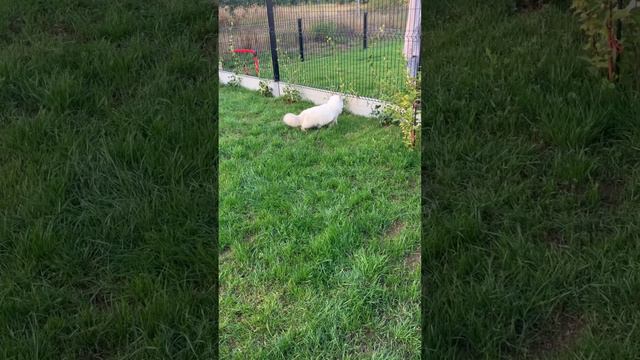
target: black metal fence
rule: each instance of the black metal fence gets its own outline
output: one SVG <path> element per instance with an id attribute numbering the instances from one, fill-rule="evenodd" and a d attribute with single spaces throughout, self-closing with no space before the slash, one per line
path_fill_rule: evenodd
<path id="1" fill-rule="evenodd" d="M 410 60 L 417 61 L 420 37 L 419 24 L 412 26 L 421 17 L 418 10 L 416 20 L 412 16 L 410 3 L 419 5 L 419 1 L 389 0 L 326 2 L 317 1 L 285 3 L 286 0 L 246 0 L 241 4 L 232 0 L 221 1 L 219 12 L 219 43 L 221 67 L 226 70 L 323 89 L 348 93 L 355 95 L 376 98 L 388 97 L 404 87 Z M 272 52 L 271 43 L 276 45 Z"/>

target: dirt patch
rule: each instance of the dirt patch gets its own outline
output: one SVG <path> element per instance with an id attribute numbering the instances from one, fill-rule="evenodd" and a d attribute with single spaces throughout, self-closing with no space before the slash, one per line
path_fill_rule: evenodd
<path id="1" fill-rule="evenodd" d="M 567 245 L 566 240 L 563 235 L 560 229 L 549 229 L 544 232 L 543 237 L 544 242 L 554 247 L 566 247 Z"/>
<path id="2" fill-rule="evenodd" d="M 547 151 L 551 148 L 550 144 L 547 143 L 544 136 L 539 129 L 534 128 L 531 133 L 530 141 L 533 145 L 533 146 L 532 150 L 537 152 L 539 153 L 543 153 Z"/>
<path id="3" fill-rule="evenodd" d="M 398 220 L 395 220 L 391 225 L 385 232 L 384 236 L 387 237 L 394 237 L 398 235 L 405 227 L 405 225 L 402 221 Z"/>
<path id="4" fill-rule="evenodd" d="M 356 341 L 358 341 L 357 350 L 358 354 L 370 354 L 372 350 L 372 345 L 375 344 L 376 334 L 374 330 L 369 327 L 365 328 L 361 338 Z"/>
<path id="5" fill-rule="evenodd" d="M 605 205 L 611 206 L 615 206 L 619 204 L 624 188 L 624 182 L 617 180 L 608 181 L 600 182 L 598 188 L 599 197 Z"/>
<path id="6" fill-rule="evenodd" d="M 419 250 L 412 253 L 405 258 L 405 265 L 410 268 L 414 269 L 420 266 L 421 262 L 421 253 Z"/>
<path id="7" fill-rule="evenodd" d="M 541 359 L 548 358 L 550 355 L 559 353 L 572 347 L 576 342 L 582 333 L 586 325 L 584 321 L 579 317 L 564 313 L 560 313 L 555 315 L 548 325 L 548 329 L 540 339 L 534 343 L 529 352 L 530 358 L 537 359 Z"/>
<path id="8" fill-rule="evenodd" d="M 408 184 L 410 188 L 415 189 L 418 183 L 418 178 L 416 177 L 412 177 L 408 179 Z"/>
<path id="9" fill-rule="evenodd" d="M 219 262 L 222 262 L 228 259 L 231 255 L 231 247 L 229 246 L 225 246 L 220 250 L 219 257 Z"/>
<path id="10" fill-rule="evenodd" d="M 376 338 L 376 334 L 374 330 L 368 327 L 365 329 L 364 336 L 367 341 L 372 341 Z"/>
<path id="11" fill-rule="evenodd" d="M 253 243 L 254 242 L 256 238 L 256 234 L 247 234 L 244 238 L 245 241 L 249 243 Z"/>

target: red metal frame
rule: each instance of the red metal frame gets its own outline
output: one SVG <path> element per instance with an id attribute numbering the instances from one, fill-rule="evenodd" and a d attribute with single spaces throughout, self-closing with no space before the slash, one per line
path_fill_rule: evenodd
<path id="1" fill-rule="evenodd" d="M 254 66 L 256 72 L 256 76 L 259 76 L 259 60 L 257 56 L 257 51 L 250 49 L 234 49 L 233 52 L 236 53 L 249 53 L 253 55 Z M 245 74 L 247 74 L 246 65 L 245 67 Z"/>

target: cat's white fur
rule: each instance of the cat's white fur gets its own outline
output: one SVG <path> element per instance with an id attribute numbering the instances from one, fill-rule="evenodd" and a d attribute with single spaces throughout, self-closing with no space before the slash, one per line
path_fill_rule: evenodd
<path id="1" fill-rule="evenodd" d="M 337 124 L 337 119 L 343 109 L 343 100 L 341 96 L 337 95 L 332 95 L 327 103 L 310 108 L 303 111 L 298 115 L 289 113 L 284 116 L 283 121 L 286 125 L 293 127 L 299 127 L 303 130 L 316 127 L 321 127 L 333 123 Z"/>

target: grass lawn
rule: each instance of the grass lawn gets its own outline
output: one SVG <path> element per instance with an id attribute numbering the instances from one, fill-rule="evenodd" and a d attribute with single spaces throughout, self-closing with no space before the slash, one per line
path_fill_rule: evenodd
<path id="1" fill-rule="evenodd" d="M 338 44 L 334 50 L 329 47 L 318 50 L 316 44 L 307 44 L 317 52 L 307 51 L 304 61 L 300 61 L 299 52 L 279 52 L 279 58 L 280 76 L 282 81 L 324 89 L 338 91 L 341 84 L 344 84 L 343 92 L 374 98 L 382 98 L 390 96 L 405 87 L 405 78 L 406 68 L 402 50 L 403 42 L 398 40 L 388 40 L 384 41 L 371 41 L 367 49 L 362 49 L 361 44 L 348 48 L 343 48 Z M 273 79 L 273 73 L 271 55 L 267 52 L 259 53 L 260 69 L 260 78 Z M 248 67 L 249 75 L 255 75 L 252 57 L 248 54 L 238 55 L 237 62 Z M 226 69 L 233 70 L 233 60 L 227 54 L 223 65 Z"/>
<path id="2" fill-rule="evenodd" d="M 214 359 L 216 257 L 214 224 L 215 202 L 213 163 L 216 152 L 215 110 L 217 106 L 216 65 L 210 46 L 215 47 L 213 4 L 207 1 L 73 0 L 44 1 L 28 0 L 0 0 L 0 359 Z"/>
<path id="3" fill-rule="evenodd" d="M 306 132 L 284 126 L 281 119 L 286 112 L 299 112 L 310 104 L 287 105 L 280 99 L 260 97 L 257 93 L 237 88 L 221 87 L 220 92 L 219 190 L 220 194 L 220 315 L 221 356 L 232 359 L 300 359 L 323 358 L 361 359 L 418 359 L 420 341 L 419 332 L 419 154 L 403 147 L 399 127 L 381 127 L 374 120 L 343 114 L 336 127 Z"/>
<path id="4" fill-rule="evenodd" d="M 633 359 L 640 353 L 640 261 L 640 94 L 624 84 L 615 89 L 603 87 L 600 79 L 592 75 L 582 60 L 581 35 L 573 15 L 554 5 L 529 13 L 512 13 L 509 1 L 475 2 L 459 1 L 430 1 L 425 9 L 426 77 L 425 151 L 426 185 L 423 255 L 426 291 L 423 330 L 428 359 L 511 359 L 534 358 L 563 359 Z"/>

